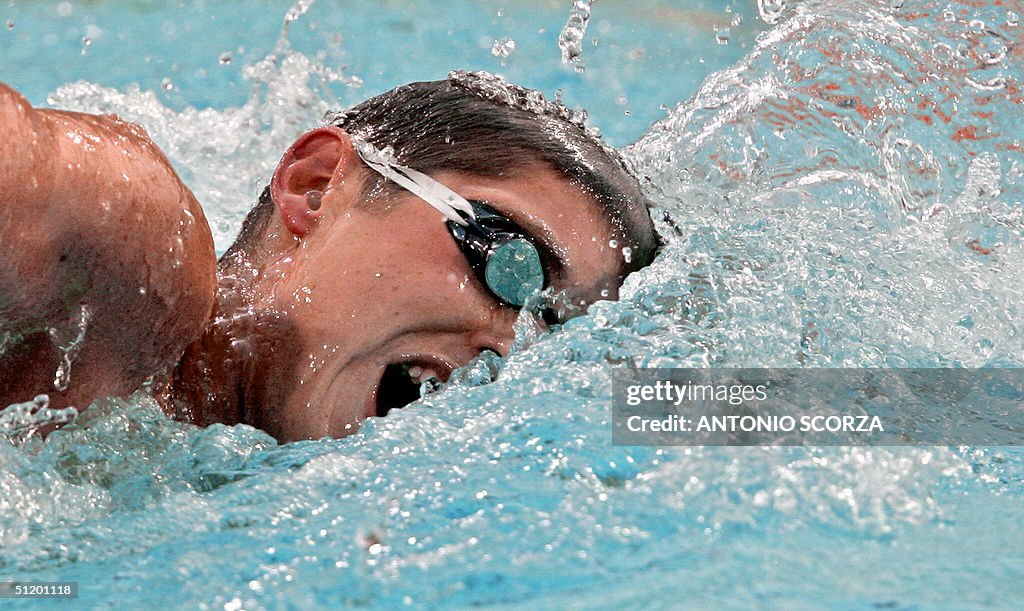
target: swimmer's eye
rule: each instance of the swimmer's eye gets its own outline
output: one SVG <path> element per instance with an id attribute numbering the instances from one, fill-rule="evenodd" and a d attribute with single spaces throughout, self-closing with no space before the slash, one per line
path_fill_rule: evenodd
<path id="1" fill-rule="evenodd" d="M 390 149 L 381 150 L 360 136 L 353 136 L 352 143 L 358 155 L 368 167 L 412 193 L 446 217 L 449 231 L 484 287 L 502 303 L 514 308 L 522 308 L 530 296 L 540 291 L 546 286 L 548 278 L 537 244 L 515 223 L 487 204 L 478 200 L 467 200 L 457 193 L 424 173 L 397 163 Z M 547 249 L 544 254 L 551 255 Z"/>
<path id="2" fill-rule="evenodd" d="M 448 220 L 447 225 L 450 233 L 483 286 L 502 303 L 514 308 L 521 308 L 532 295 L 544 289 L 547 279 L 540 252 L 528 235 L 512 221 L 482 201 L 468 200 L 474 211 L 475 218 L 464 216 L 465 225 Z"/>

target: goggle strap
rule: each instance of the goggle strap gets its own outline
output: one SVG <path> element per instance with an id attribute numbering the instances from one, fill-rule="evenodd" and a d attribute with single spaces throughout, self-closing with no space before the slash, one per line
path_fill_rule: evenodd
<path id="1" fill-rule="evenodd" d="M 475 214 L 470 203 L 456 193 L 425 174 L 418 171 L 395 163 L 370 143 L 360 138 L 353 137 L 352 142 L 358 155 L 371 168 L 422 199 L 441 213 L 445 218 L 459 225 L 467 225 L 466 218 L 475 219 Z"/>

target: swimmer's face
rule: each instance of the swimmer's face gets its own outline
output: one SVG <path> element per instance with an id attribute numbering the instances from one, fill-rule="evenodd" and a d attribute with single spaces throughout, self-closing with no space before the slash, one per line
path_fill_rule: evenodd
<path id="1" fill-rule="evenodd" d="M 270 235 L 280 246 L 261 278 L 257 307 L 274 312 L 280 333 L 257 348 L 255 372 L 245 391 L 250 422 L 282 440 L 344 436 L 356 430 L 362 420 L 403 405 L 418 395 L 419 382 L 432 375 L 445 381 L 451 372 L 487 349 L 505 355 L 513 339 L 513 325 L 519 311 L 501 303 L 483 287 L 450 234 L 440 213 L 411 193 L 401 191 L 386 205 L 365 205 L 361 180 L 371 172 L 353 151 L 349 137 L 336 128 L 324 128 L 303 136 L 282 160 L 271 186 L 278 213 Z M 548 285 L 577 304 L 617 295 L 623 253 L 609 244 L 617 235 L 592 198 L 553 170 L 536 167 L 509 178 L 491 179 L 451 172 L 434 173 L 433 177 L 466 199 L 485 201 L 525 230 L 536 244 L 546 244 L 558 260 L 547 265 Z M 312 188 L 323 192 L 319 210 L 310 212 L 306 195 Z"/>

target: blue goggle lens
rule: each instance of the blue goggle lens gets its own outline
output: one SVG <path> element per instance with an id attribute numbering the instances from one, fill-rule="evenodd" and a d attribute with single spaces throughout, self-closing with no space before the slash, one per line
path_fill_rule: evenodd
<path id="1" fill-rule="evenodd" d="M 535 246 L 526 239 L 515 238 L 495 246 L 487 258 L 484 270 L 484 279 L 488 289 L 503 301 L 514 307 L 522 307 L 530 296 L 544 288 L 545 276 L 540 256 Z"/>

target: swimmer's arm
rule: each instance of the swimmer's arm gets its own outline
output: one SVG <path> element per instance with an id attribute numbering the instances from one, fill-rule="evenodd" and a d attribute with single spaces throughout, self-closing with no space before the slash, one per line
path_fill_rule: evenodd
<path id="1" fill-rule="evenodd" d="M 172 358 L 200 331 L 212 308 L 215 259 L 211 234 L 199 204 L 173 171 L 166 158 L 139 126 L 107 116 L 34 108 L 18 93 L 0 82 L 0 333 L 24 334 L 69 324 L 79 318 L 82 305 L 92 309 L 89 339 L 96 352 L 110 351 L 110 368 L 128 367 L 138 379 L 148 368 Z"/>

